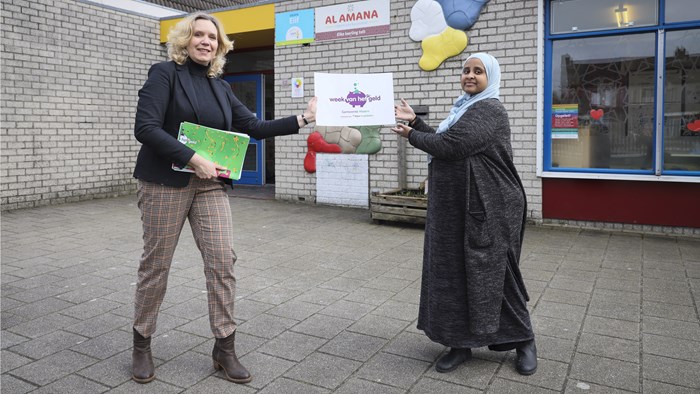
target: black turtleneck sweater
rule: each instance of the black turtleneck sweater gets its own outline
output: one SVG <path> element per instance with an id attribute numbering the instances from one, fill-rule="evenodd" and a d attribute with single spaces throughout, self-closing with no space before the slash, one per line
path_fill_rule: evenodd
<path id="1" fill-rule="evenodd" d="M 225 130 L 226 128 L 225 119 L 220 104 L 216 98 L 210 83 L 210 78 L 207 76 L 208 66 L 204 66 L 189 59 L 187 63 L 189 72 L 191 76 L 197 100 L 198 111 L 197 114 L 201 125 L 213 128 Z"/>

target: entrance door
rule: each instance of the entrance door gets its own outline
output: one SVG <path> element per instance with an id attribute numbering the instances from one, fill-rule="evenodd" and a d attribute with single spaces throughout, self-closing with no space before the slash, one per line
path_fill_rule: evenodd
<path id="1" fill-rule="evenodd" d="M 247 74 L 243 75 L 224 76 L 223 79 L 229 83 L 235 96 L 252 112 L 256 114 L 258 118 L 264 119 L 265 110 L 264 107 L 264 74 Z M 241 179 L 233 182 L 236 184 L 255 185 L 263 185 L 265 182 L 265 140 L 257 140 L 251 137 L 249 146 L 243 164 Z M 242 133 L 247 133 L 247 130 L 235 130 Z"/>

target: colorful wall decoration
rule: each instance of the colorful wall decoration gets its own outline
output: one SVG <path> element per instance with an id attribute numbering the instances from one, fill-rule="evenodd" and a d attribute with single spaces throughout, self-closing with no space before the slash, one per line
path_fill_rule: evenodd
<path id="1" fill-rule="evenodd" d="M 411 10 L 411 26 L 408 37 L 415 41 L 420 41 L 423 54 L 419 61 L 419 67 L 426 71 L 433 71 L 448 58 L 459 54 L 466 49 L 468 42 L 466 32 L 477 20 L 482 8 L 490 0 L 418 0 Z"/>

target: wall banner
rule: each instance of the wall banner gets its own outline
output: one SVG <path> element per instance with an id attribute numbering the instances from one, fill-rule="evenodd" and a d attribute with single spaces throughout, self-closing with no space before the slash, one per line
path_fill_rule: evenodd
<path id="1" fill-rule="evenodd" d="M 314 9 L 307 9 L 289 12 L 275 14 L 275 43 L 279 46 L 288 45 L 309 43 L 314 41 Z"/>
<path id="2" fill-rule="evenodd" d="M 390 0 L 370 0 L 317 8 L 315 14 L 316 41 L 346 39 L 387 34 L 390 32 Z"/>
<path id="3" fill-rule="evenodd" d="M 316 123 L 320 126 L 359 126 L 382 125 L 395 125 L 393 78 L 393 73 L 369 74 L 338 74 L 314 73 L 315 96 L 318 97 Z"/>

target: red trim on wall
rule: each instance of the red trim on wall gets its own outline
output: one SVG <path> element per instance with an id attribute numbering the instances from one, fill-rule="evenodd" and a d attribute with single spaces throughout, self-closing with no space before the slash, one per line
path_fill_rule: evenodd
<path id="1" fill-rule="evenodd" d="M 670 226 L 693 227 L 700 227 L 700 183 L 685 183 L 568 179 L 544 178 L 542 182 L 542 195 L 543 215 L 544 219 L 561 219 Z"/>

